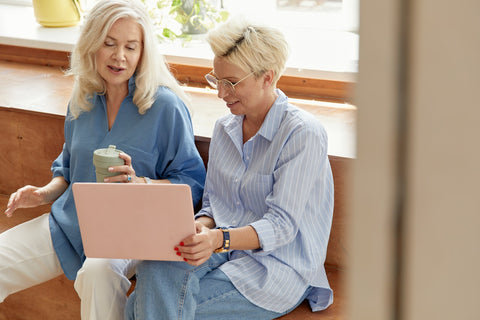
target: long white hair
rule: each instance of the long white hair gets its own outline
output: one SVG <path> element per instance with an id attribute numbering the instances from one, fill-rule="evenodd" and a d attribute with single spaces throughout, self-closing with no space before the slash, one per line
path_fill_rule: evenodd
<path id="1" fill-rule="evenodd" d="M 189 99 L 183 89 L 169 70 L 164 57 L 160 54 L 158 42 L 152 23 L 143 3 L 138 0 L 101 0 L 96 3 L 89 12 L 82 26 L 80 35 L 71 57 L 70 68 L 66 73 L 74 76 L 74 84 L 70 104 L 70 111 L 74 119 L 78 117 L 80 113 L 91 110 L 92 106 L 88 99 L 95 93 L 104 94 L 106 89 L 105 82 L 98 73 L 96 69 L 95 55 L 103 44 L 109 31 L 114 23 L 121 18 L 133 18 L 139 25 L 143 32 L 143 51 L 136 70 L 136 89 L 132 100 L 138 108 L 140 114 L 144 114 L 153 104 L 158 87 L 163 86 L 168 87 L 188 105 Z"/>

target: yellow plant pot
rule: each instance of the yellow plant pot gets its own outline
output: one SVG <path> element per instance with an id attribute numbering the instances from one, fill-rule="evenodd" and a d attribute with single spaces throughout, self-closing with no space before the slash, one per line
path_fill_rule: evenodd
<path id="1" fill-rule="evenodd" d="M 33 0 L 33 7 L 35 16 L 38 23 L 46 27 L 68 27 L 73 26 L 79 23 L 81 17 L 80 15 L 81 9 L 78 0 Z"/>

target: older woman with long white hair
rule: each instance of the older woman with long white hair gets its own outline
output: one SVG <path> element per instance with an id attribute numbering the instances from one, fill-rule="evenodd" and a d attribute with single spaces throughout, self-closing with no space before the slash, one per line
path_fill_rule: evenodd
<path id="1" fill-rule="evenodd" d="M 53 179 L 43 187 L 24 186 L 11 195 L 5 214 L 10 217 L 17 208 L 31 207 L 53 202 L 50 212 L 0 234 L 0 303 L 10 294 L 51 279 L 63 273 L 70 279 L 75 281 L 75 288 L 81 299 L 81 319 L 115 320 L 123 318 L 127 294 L 137 261 L 120 259 L 95 259 L 85 257 L 71 188 L 74 182 L 96 182 L 95 170 L 92 160 L 94 150 L 114 145 L 125 153 L 119 154 L 125 164 L 108 168 L 119 175 L 106 178 L 103 182 L 132 183 L 181 183 L 190 185 L 194 204 L 202 197 L 205 174 L 203 162 L 195 146 L 190 114 L 186 105 L 187 97 L 168 69 L 158 50 L 157 39 L 151 22 L 142 2 L 135 0 L 101 0 L 96 3 L 87 16 L 71 58 L 71 66 L 69 72 L 74 78 L 74 86 L 65 123 L 65 143 L 61 153 L 52 165 Z"/>

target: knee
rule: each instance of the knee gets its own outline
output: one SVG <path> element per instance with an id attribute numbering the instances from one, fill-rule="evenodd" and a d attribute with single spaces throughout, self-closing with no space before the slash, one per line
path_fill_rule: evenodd
<path id="1" fill-rule="evenodd" d="M 108 284 L 112 282 L 121 282 L 121 278 L 127 280 L 124 270 L 114 264 L 111 260 L 105 259 L 94 259 L 88 258 L 84 263 L 82 267 L 77 274 L 77 278 L 75 282 L 75 286 L 90 287 L 96 287 L 103 284 Z"/>
<path id="2" fill-rule="evenodd" d="M 74 288 L 82 300 L 87 300 L 94 296 L 101 297 L 99 296 L 109 297 L 112 299 L 116 299 L 119 297 L 126 298 L 126 294 L 131 285 L 130 281 L 127 277 L 127 272 L 124 261 L 111 260 L 107 259 L 94 259 L 88 258 L 84 263 L 82 267 L 77 273 L 77 277 L 74 283 Z"/>
<path id="3" fill-rule="evenodd" d="M 99 278 L 103 278 L 107 276 L 113 272 L 115 272 L 112 267 L 108 260 L 100 259 L 87 259 L 82 266 L 77 275 L 77 277 L 85 277 L 94 279 Z"/>

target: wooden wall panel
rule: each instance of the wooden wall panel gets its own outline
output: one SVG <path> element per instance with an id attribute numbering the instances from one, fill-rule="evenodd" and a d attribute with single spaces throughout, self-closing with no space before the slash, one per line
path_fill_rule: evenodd
<path id="1" fill-rule="evenodd" d="M 1 180 L 0 189 L 0 194 L 7 194 L 11 193 L 22 179 L 22 174 L 19 147 L 20 143 L 20 138 L 18 135 L 18 123 L 15 119 L 15 114 L 10 111 L 0 109 L 0 182 Z"/>
<path id="2" fill-rule="evenodd" d="M 0 133 L 2 138 L 0 140 L 0 182 L 0 194 L 10 194 L 26 184 L 41 186 L 49 182 L 51 178 L 51 173 L 50 168 L 53 161 L 61 151 L 64 139 L 63 130 L 64 118 L 42 114 L 15 110 L 6 108 L 0 108 Z"/>
<path id="3" fill-rule="evenodd" d="M 348 218 L 347 212 L 351 196 L 350 175 L 354 159 L 333 156 L 329 156 L 331 166 L 334 180 L 334 211 L 332 225 L 325 264 L 340 269 L 345 270 L 347 263 L 348 255 L 346 233 Z"/>

